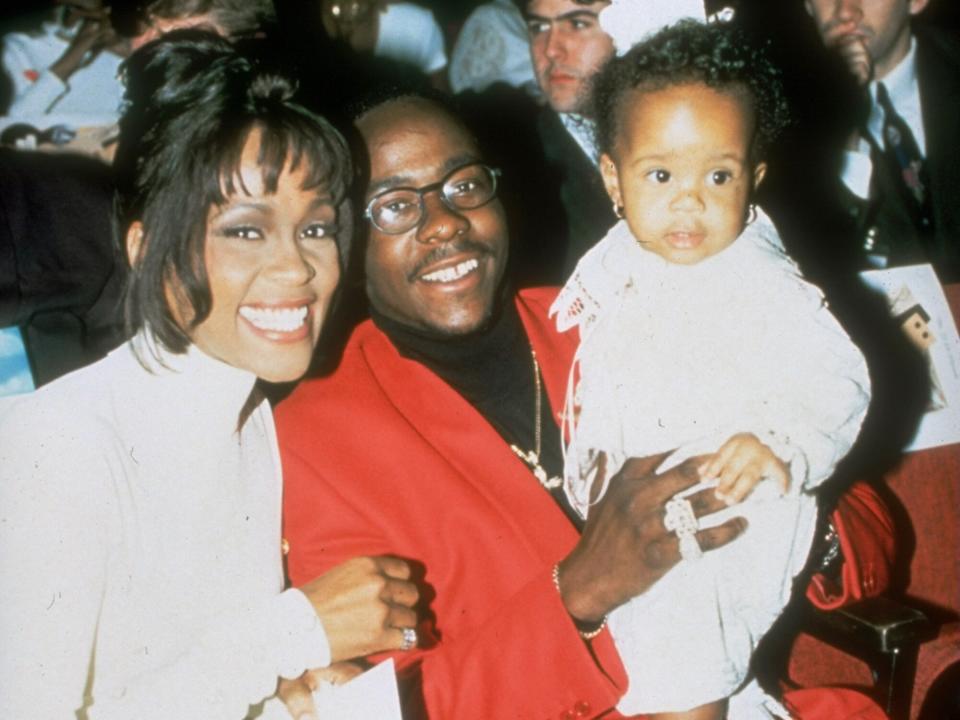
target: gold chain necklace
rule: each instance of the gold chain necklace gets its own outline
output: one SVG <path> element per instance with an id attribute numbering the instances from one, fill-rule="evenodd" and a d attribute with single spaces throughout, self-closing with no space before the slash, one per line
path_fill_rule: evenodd
<path id="1" fill-rule="evenodd" d="M 535 351 L 531 347 L 531 352 L 535 385 L 535 396 L 534 449 L 526 452 L 514 443 L 510 445 L 511 450 L 527 465 L 542 486 L 548 490 L 557 488 L 562 485 L 562 479 L 555 476 L 551 478 L 540 463 L 541 441 L 541 416 L 542 412 L 541 401 L 541 374 Z"/>

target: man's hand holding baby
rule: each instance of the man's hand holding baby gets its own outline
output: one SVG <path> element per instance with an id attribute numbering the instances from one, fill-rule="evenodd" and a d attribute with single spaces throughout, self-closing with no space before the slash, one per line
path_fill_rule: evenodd
<path id="1" fill-rule="evenodd" d="M 716 480 L 718 484 L 715 492 L 718 498 L 730 505 L 738 503 L 745 499 L 761 480 L 770 480 L 778 484 L 782 491 L 786 492 L 790 485 L 790 475 L 788 467 L 770 448 L 751 433 L 738 433 L 727 440 L 710 459 L 703 463 L 697 470 L 704 481 Z"/>

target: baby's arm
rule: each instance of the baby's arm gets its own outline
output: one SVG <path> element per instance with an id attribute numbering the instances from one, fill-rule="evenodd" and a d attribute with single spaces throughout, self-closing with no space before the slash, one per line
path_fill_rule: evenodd
<path id="1" fill-rule="evenodd" d="M 744 500 L 761 480 L 775 481 L 785 493 L 789 489 L 790 477 L 786 463 L 752 433 L 738 433 L 729 438 L 717 451 L 713 456 L 700 466 L 699 473 L 704 481 L 717 481 L 716 495 L 730 506 Z"/>
<path id="2" fill-rule="evenodd" d="M 789 467 L 792 492 L 810 492 L 832 475 L 838 462 L 848 453 L 857 436 L 870 401 L 870 380 L 864 357 L 832 315 L 821 291 L 801 278 L 795 265 L 785 256 L 772 256 L 747 266 L 751 274 L 743 279 L 748 296 L 735 315 L 739 327 L 750 329 L 748 334 L 742 334 L 743 345 L 739 346 L 740 377 L 749 379 L 747 404 L 753 404 L 746 415 L 727 427 L 741 431 L 750 431 L 763 440 Z"/>

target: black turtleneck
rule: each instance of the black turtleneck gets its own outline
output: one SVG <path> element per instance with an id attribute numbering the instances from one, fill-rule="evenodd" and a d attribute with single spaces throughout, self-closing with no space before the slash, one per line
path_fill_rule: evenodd
<path id="1" fill-rule="evenodd" d="M 371 317 L 376 326 L 387 335 L 402 356 L 420 362 L 435 373 L 478 410 L 508 444 L 515 444 L 525 451 L 535 449 L 535 381 L 531 346 L 515 305 L 511 299 L 501 302 L 488 323 L 480 329 L 463 335 L 448 335 L 411 327 L 383 315 L 371 306 Z M 563 461 L 559 428 L 556 422 L 544 387 L 541 388 L 541 441 L 540 462 L 550 477 L 562 477 Z M 579 531 L 584 523 L 570 505 L 561 487 L 549 492 Z M 531 471 L 530 482 L 537 482 Z"/>

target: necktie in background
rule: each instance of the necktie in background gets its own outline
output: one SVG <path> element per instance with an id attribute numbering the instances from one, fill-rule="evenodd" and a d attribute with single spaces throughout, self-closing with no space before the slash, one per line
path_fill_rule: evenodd
<path id="1" fill-rule="evenodd" d="M 925 162 L 915 138 L 907 123 L 894 109 L 887 90 L 883 83 L 877 83 L 877 100 L 884 113 L 883 134 L 884 153 L 893 168 L 898 169 L 903 188 L 908 198 L 912 199 L 920 227 L 925 230 L 932 229 L 932 217 L 929 193 L 929 181 L 927 176 Z"/>

